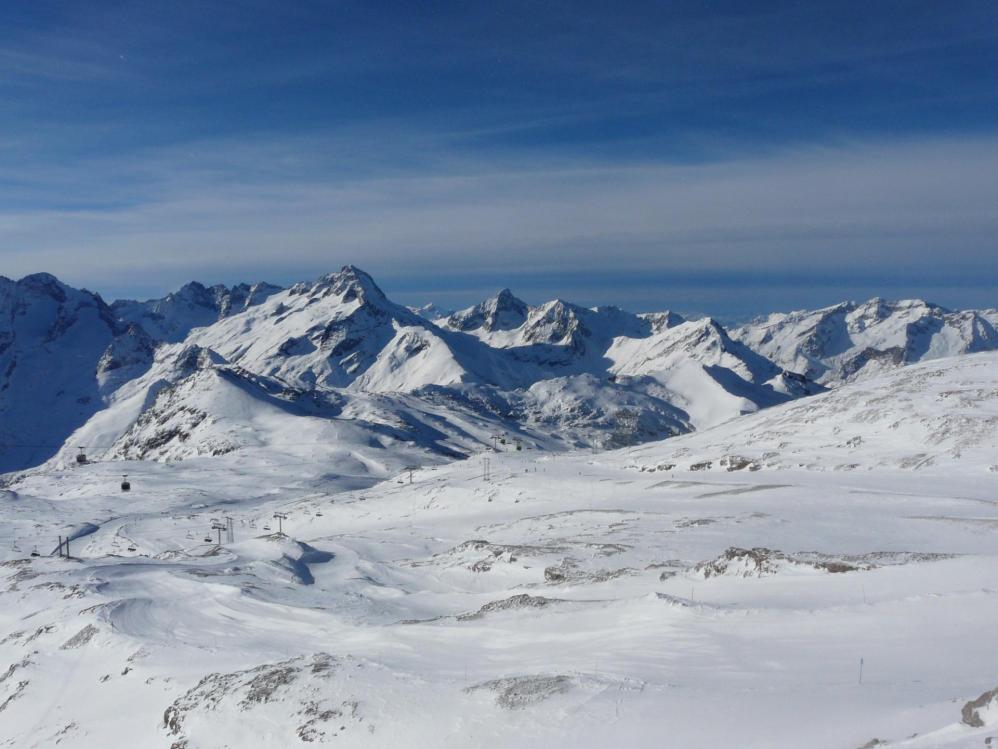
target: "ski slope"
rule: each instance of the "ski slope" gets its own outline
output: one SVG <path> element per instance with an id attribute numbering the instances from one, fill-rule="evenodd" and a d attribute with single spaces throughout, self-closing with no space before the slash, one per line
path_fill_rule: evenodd
<path id="1" fill-rule="evenodd" d="M 108 460 L 78 467 L 49 465 L 11 479 L 0 492 L 0 696 L 0 745 L 98 747 L 561 747 L 652 746 L 703 747 L 970 747 L 998 733 L 998 629 L 998 474 L 994 470 L 998 424 L 998 355 L 982 354 L 928 362 L 661 442 L 615 451 L 490 450 L 456 462 L 402 443 L 357 445 L 340 454 L 317 433 L 304 432 L 301 446 L 256 422 L 253 430 L 275 440 L 183 460 Z M 235 540 L 219 543 L 211 522 L 231 517 Z M 72 536 L 69 559 L 52 556 L 59 536 Z M 121 473 L 128 473 L 132 491 L 119 491 Z M 252 419 L 271 418 L 253 403 Z M 274 513 L 287 514 L 280 535 Z"/>

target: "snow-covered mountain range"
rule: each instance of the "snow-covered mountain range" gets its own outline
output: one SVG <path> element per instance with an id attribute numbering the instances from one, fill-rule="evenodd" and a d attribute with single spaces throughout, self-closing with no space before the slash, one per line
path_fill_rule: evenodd
<path id="1" fill-rule="evenodd" d="M 507 289 L 471 308 L 448 314 L 431 305 L 414 310 L 391 302 L 368 274 L 349 265 L 338 272 L 284 289 L 268 284 L 206 287 L 194 282 L 160 300 L 104 302 L 97 294 L 69 287 L 45 274 L 0 284 L 0 472 L 22 469 L 52 459 L 70 461 L 78 445 L 94 456 L 171 459 L 226 452 L 250 445 L 287 446 L 295 439 L 338 440 L 340 444 L 411 443 L 428 455 L 466 455 L 502 436 L 530 447 L 622 446 L 709 428 L 734 417 L 823 391 L 821 383 L 832 386 L 915 361 L 998 348 L 998 312 L 950 312 L 923 302 L 844 304 L 824 310 L 773 315 L 729 332 L 713 318 L 687 320 L 673 312 L 633 314 L 614 307 L 585 308 L 560 300 L 529 306 Z"/>
<path id="2" fill-rule="evenodd" d="M 862 304 L 846 302 L 819 310 L 772 314 L 735 329 L 731 335 L 779 365 L 825 384 L 834 384 L 866 377 L 913 362 L 998 349 L 998 310 L 953 311 L 919 300 L 886 301 L 876 298 Z"/>
<path id="3" fill-rule="evenodd" d="M 393 304 L 366 273 L 349 267 L 288 289 L 188 287 L 165 300 L 111 305 L 45 275 L 0 282 L 0 454 L 13 471 L 0 482 L 0 746 L 112 749 L 129 746 L 222 747 L 589 747 L 658 745 L 707 746 L 956 748 L 981 745 L 998 727 L 994 500 L 998 467 L 998 351 L 968 353 L 993 346 L 993 312 L 951 313 L 923 303 L 873 303 L 773 317 L 730 333 L 715 320 L 577 306 L 560 300 L 529 306 L 507 290 L 469 309 L 438 316 Z"/>

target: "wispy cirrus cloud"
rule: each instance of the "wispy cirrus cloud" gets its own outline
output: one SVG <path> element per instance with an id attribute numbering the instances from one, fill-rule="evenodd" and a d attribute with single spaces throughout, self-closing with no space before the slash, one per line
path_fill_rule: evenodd
<path id="1" fill-rule="evenodd" d="M 11 276 L 44 269 L 113 295 L 159 293 L 186 280 L 298 279 L 350 262 L 362 264 L 402 294 L 470 295 L 502 283 L 591 301 L 660 307 L 681 294 L 721 307 L 750 306 L 767 287 L 787 307 L 792 289 L 806 290 L 813 302 L 869 290 L 926 295 L 951 304 L 980 304 L 994 275 L 998 95 L 993 3 L 969 0 L 944 8 L 934 3 L 726 4 L 636 2 L 623 9 L 594 2 L 476 4 L 207 2 L 193 5 L 138 2 L 112 6 L 41 0 L 24 7 L 0 6 L 0 272 Z"/>
<path id="2" fill-rule="evenodd" d="M 211 159 L 183 161 L 176 152 L 148 155 L 148 163 L 116 164 L 111 171 L 126 182 L 129 171 L 142 175 L 146 190 L 133 200 L 90 209 L 0 211 L 0 236 L 7 275 L 55 268 L 70 281 L 95 287 L 141 285 L 153 275 L 163 290 L 193 276 L 231 281 L 267 277 L 285 281 L 315 275 L 351 261 L 389 279 L 436 279 L 441 291 L 474 273 L 514 283 L 520 275 L 542 275 L 552 280 L 613 272 L 619 285 L 643 280 L 649 274 L 679 274 L 710 287 L 709 274 L 750 278 L 823 276 L 833 288 L 850 279 L 931 286 L 946 281 L 948 268 L 978 277 L 998 271 L 998 208 L 994 200 L 998 162 L 998 138 L 917 140 L 899 144 L 847 143 L 697 164 L 512 163 L 506 156 L 354 178 L 313 168 L 307 154 L 321 147 L 310 140 L 304 153 L 287 144 L 269 149 L 247 143 L 213 144 Z M 148 175 L 160 175 L 150 190 Z"/>

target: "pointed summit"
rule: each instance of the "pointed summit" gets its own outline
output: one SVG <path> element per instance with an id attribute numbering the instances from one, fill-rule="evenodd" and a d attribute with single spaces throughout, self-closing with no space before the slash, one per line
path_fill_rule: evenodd
<path id="1" fill-rule="evenodd" d="M 307 294 L 314 299 L 334 295 L 340 297 L 343 302 L 359 301 L 363 303 L 386 303 L 388 299 L 369 274 L 353 265 L 345 265 L 337 272 L 326 274 L 314 282 L 297 284 L 291 288 L 291 294 Z"/>
<path id="2" fill-rule="evenodd" d="M 525 321 L 529 312 L 529 308 L 527 304 L 518 298 L 507 288 L 503 288 L 491 299 L 484 303 L 485 325 L 489 330 L 508 330 L 520 327 Z"/>
<path id="3" fill-rule="evenodd" d="M 529 315 L 529 306 L 517 297 L 507 288 L 503 288 L 496 295 L 473 307 L 452 314 L 448 319 L 449 327 L 458 330 L 467 331 L 480 329 L 491 332 L 499 330 L 513 330 L 523 325 Z"/>

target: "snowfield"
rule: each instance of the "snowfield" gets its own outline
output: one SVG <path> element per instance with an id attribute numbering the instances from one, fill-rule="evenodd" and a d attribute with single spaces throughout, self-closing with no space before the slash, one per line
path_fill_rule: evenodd
<path id="1" fill-rule="evenodd" d="M 675 424 L 701 418 L 701 431 L 613 451 L 569 450 L 538 417 L 521 423 L 522 450 L 490 438 L 497 422 L 456 399 L 356 389 L 318 399 L 287 396 L 310 372 L 342 381 L 348 369 L 305 352 L 299 362 L 276 359 L 260 346 L 238 350 L 229 328 L 269 318 L 285 291 L 195 334 L 200 349 L 158 349 L 144 376 L 123 385 L 102 418 L 82 426 L 116 442 L 101 460 L 77 466 L 68 448 L 43 466 L 5 477 L 0 496 L 0 746 L 93 748 L 436 747 L 978 747 L 998 731 L 998 356 L 985 353 L 922 362 L 726 421 L 676 402 Z M 638 343 L 611 340 L 617 366 L 679 394 L 688 364 L 645 371 L 642 363 L 693 332 L 664 322 Z M 391 309 L 407 331 L 458 356 L 435 359 L 434 377 L 477 346 L 478 337 Z M 767 359 L 728 343 L 694 377 L 724 369 L 749 386 L 770 380 Z M 544 314 L 518 308 L 465 317 L 466 326 L 493 325 L 505 335 Z M 566 374 L 575 404 L 594 396 L 585 352 Z M 384 350 L 359 349 L 374 382 Z M 304 319 L 319 301 L 284 310 Z M 68 558 L 56 556 L 59 536 L 71 538 Z M 232 539 L 211 524 L 231 518 Z M 720 337 L 707 322 L 694 335 Z"/>

